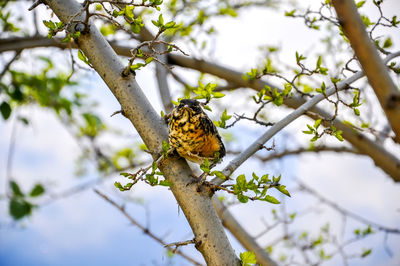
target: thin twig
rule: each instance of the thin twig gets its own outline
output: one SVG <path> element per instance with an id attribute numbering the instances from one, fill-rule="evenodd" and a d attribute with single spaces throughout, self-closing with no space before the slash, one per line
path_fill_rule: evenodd
<path id="1" fill-rule="evenodd" d="M 142 225 L 137 221 L 129 214 L 126 211 L 123 205 L 120 205 L 103 193 L 96 189 L 94 189 L 94 192 L 121 212 L 132 224 L 136 226 L 141 230 L 143 231 L 143 233 L 147 235 L 163 246 L 167 248 L 169 251 L 173 252 L 174 250 L 170 247 L 169 247 L 167 243 L 160 238 L 154 234 L 147 228 Z M 181 256 L 195 265 L 203 265 L 197 261 L 179 250 L 176 250 L 176 254 L 180 255 Z"/>

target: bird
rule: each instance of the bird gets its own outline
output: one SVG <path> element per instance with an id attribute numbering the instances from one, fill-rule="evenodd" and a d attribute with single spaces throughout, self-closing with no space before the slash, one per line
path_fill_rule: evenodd
<path id="1" fill-rule="evenodd" d="M 203 110 L 200 102 L 194 99 L 182 99 L 169 115 L 165 116 L 165 118 L 169 128 L 169 143 L 171 148 L 175 149 L 180 156 L 190 161 L 201 165 L 205 163 L 207 158 L 210 163 L 213 166 L 219 162 L 226 153 L 225 147 L 215 125 Z"/>

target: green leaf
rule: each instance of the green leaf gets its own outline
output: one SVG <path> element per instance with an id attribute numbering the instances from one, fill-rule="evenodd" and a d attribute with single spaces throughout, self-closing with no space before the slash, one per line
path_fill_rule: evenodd
<path id="1" fill-rule="evenodd" d="M 371 22 L 369 18 L 369 17 L 362 15 L 361 14 L 361 19 L 362 17 L 363 22 L 367 28 L 370 26 L 376 24 L 372 22 Z"/>
<path id="2" fill-rule="evenodd" d="M 9 212 L 12 217 L 16 220 L 18 220 L 26 216 L 30 215 L 33 207 L 33 205 L 23 199 L 12 197 L 9 204 Z"/>
<path id="3" fill-rule="evenodd" d="M 283 89 L 282 94 L 286 96 L 287 95 L 291 92 L 292 88 L 292 85 L 289 83 L 285 83 L 284 86 L 284 91 Z"/>
<path id="4" fill-rule="evenodd" d="M 213 175 L 214 175 L 219 178 L 223 180 L 226 180 L 226 176 L 220 171 L 214 171 L 210 173 Z"/>
<path id="5" fill-rule="evenodd" d="M 249 251 L 245 251 L 247 252 L 240 253 L 240 257 L 242 264 L 242 266 L 246 266 L 253 265 L 257 263 L 256 257 L 254 253 L 255 252 Z"/>
<path id="6" fill-rule="evenodd" d="M 392 46 L 393 45 L 392 41 L 390 37 L 388 37 L 385 41 L 383 45 L 383 48 L 388 48 Z"/>
<path id="7" fill-rule="evenodd" d="M 242 194 L 238 194 L 237 197 L 239 201 L 239 202 L 243 203 L 247 203 L 248 201 L 248 197 Z"/>
<path id="8" fill-rule="evenodd" d="M 214 98 L 221 98 L 225 96 L 226 95 L 220 92 L 213 92 L 212 94 Z"/>
<path id="9" fill-rule="evenodd" d="M 311 85 L 305 84 L 303 86 L 303 92 L 306 93 L 310 93 L 314 91 L 313 87 L 309 86 Z"/>
<path id="10" fill-rule="evenodd" d="M 319 125 L 320 126 L 322 119 L 319 119 L 315 121 L 314 128 L 317 129 L 318 129 Z"/>
<path id="11" fill-rule="evenodd" d="M 279 201 L 274 197 L 269 195 L 266 195 L 262 200 L 269 202 L 273 204 L 278 204 L 281 202 Z"/>
<path id="12" fill-rule="evenodd" d="M 167 155 L 167 151 L 168 152 L 170 148 L 170 144 L 164 140 L 163 139 L 162 146 L 162 150 L 164 155 Z"/>
<path id="13" fill-rule="evenodd" d="M 85 63 L 89 65 L 90 65 L 90 63 L 88 59 L 84 53 L 82 52 L 84 51 L 78 50 L 78 58 Z"/>
<path id="14" fill-rule="evenodd" d="M 124 13 L 126 17 L 130 20 L 133 20 L 134 18 L 134 16 L 133 11 L 135 7 L 134 5 L 126 5 L 124 9 Z"/>
<path id="15" fill-rule="evenodd" d="M 259 180 L 259 178 L 253 171 L 252 175 L 253 179 L 258 180 Z"/>
<path id="16" fill-rule="evenodd" d="M 161 180 L 159 183 L 159 185 L 163 186 L 167 186 L 168 187 L 172 186 L 172 182 L 167 180 Z"/>
<path id="17" fill-rule="evenodd" d="M 134 64 L 130 66 L 130 69 L 134 71 L 139 69 L 144 66 L 146 65 L 142 63 L 137 63 L 135 64 Z"/>
<path id="18" fill-rule="evenodd" d="M 200 169 L 205 172 L 208 173 L 210 172 L 210 168 L 208 167 L 210 167 L 209 160 L 206 158 L 205 157 L 204 163 L 200 165 Z"/>
<path id="19" fill-rule="evenodd" d="M 285 11 L 285 16 L 292 17 L 293 17 L 296 11 L 296 9 L 291 10 L 293 11 Z"/>
<path id="20" fill-rule="evenodd" d="M 157 163 L 155 162 L 157 161 L 153 161 L 152 166 L 152 172 L 156 172 L 155 171 L 158 167 Z"/>
<path id="21" fill-rule="evenodd" d="M 374 233 L 374 232 L 371 227 L 372 226 L 368 226 L 367 228 L 362 231 L 362 235 L 364 236 L 367 235 Z"/>
<path id="22" fill-rule="evenodd" d="M 19 115 L 18 120 L 20 120 L 24 125 L 28 125 L 29 124 L 29 120 L 27 118 L 20 116 Z"/>
<path id="23" fill-rule="evenodd" d="M 296 51 L 296 62 L 299 63 L 303 60 L 304 60 L 307 58 L 305 57 L 304 56 L 300 54 Z"/>
<path id="24" fill-rule="evenodd" d="M 243 190 L 246 186 L 246 184 L 247 182 L 244 174 L 239 175 L 236 179 L 236 182 L 237 186 L 241 189 L 239 190 Z"/>
<path id="25" fill-rule="evenodd" d="M 273 176 L 273 182 L 275 183 L 279 183 L 279 182 L 281 179 L 281 175 L 280 175 L 277 177 Z"/>
<path id="26" fill-rule="evenodd" d="M 367 1 L 361 1 L 357 2 L 356 6 L 358 7 L 356 8 L 361 8 L 365 3 Z"/>
<path id="27" fill-rule="evenodd" d="M 14 195 L 14 196 L 18 196 L 23 197 L 24 195 L 21 190 L 19 186 L 15 181 L 11 180 L 9 183 L 9 185 Z"/>
<path id="28" fill-rule="evenodd" d="M 146 178 L 149 182 L 151 186 L 154 186 L 158 184 L 158 178 L 155 178 L 153 174 L 146 174 Z"/>
<path id="29" fill-rule="evenodd" d="M 333 78 L 332 76 L 331 81 L 334 85 L 335 84 L 341 80 L 340 78 Z"/>
<path id="30" fill-rule="evenodd" d="M 319 56 L 316 64 L 316 68 L 319 69 L 322 63 L 322 58 L 323 57 Z"/>
<path id="31" fill-rule="evenodd" d="M 208 105 L 204 105 L 203 108 L 209 111 L 213 111 L 212 110 Z"/>
<path id="32" fill-rule="evenodd" d="M 166 29 L 172 29 L 170 28 L 178 27 L 174 21 L 171 21 L 169 22 L 164 25 L 165 30 Z"/>
<path id="33" fill-rule="evenodd" d="M 396 25 L 400 23 L 400 21 L 397 20 L 397 16 L 393 16 L 391 22 L 391 24 L 394 26 L 398 26 Z"/>
<path id="34" fill-rule="evenodd" d="M 56 25 L 53 21 L 49 20 L 50 21 L 43 20 L 43 24 L 48 28 L 51 30 L 56 29 Z"/>
<path id="35" fill-rule="evenodd" d="M 145 61 L 146 64 L 148 64 L 154 60 L 154 57 L 148 57 Z"/>
<path id="36" fill-rule="evenodd" d="M 162 26 L 164 24 L 164 20 L 162 14 L 160 14 L 158 20 L 158 21 Z"/>
<path id="37" fill-rule="evenodd" d="M 114 186 L 117 188 L 121 191 L 125 191 L 123 187 L 120 182 L 114 182 Z"/>
<path id="38" fill-rule="evenodd" d="M 121 175 L 128 178 L 132 175 L 131 174 L 126 172 L 121 172 L 120 175 Z"/>
<path id="39" fill-rule="evenodd" d="M 364 258 L 371 254 L 372 250 L 373 249 L 366 249 L 368 250 L 364 250 L 361 255 L 362 258 Z"/>
<path id="40" fill-rule="evenodd" d="M 11 106 L 6 102 L 4 100 L 0 106 L 0 111 L 4 120 L 7 120 L 10 116 L 12 111 Z"/>
<path id="41" fill-rule="evenodd" d="M 44 186 L 43 188 L 42 184 L 36 184 L 31 191 L 29 195 L 32 197 L 36 197 L 42 195 L 45 191 Z"/>
<path id="42" fill-rule="evenodd" d="M 275 188 L 283 194 L 289 197 L 291 197 L 290 193 L 286 190 L 286 186 L 282 185 L 277 186 Z"/>

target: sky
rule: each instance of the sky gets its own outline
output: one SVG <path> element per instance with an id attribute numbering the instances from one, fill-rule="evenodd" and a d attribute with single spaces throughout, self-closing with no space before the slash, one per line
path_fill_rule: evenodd
<path id="1" fill-rule="evenodd" d="M 72 196 L 55 201 L 36 210 L 33 215 L 19 224 L 13 225 L 7 214 L 7 206 L 4 200 L 0 200 L 0 266 L 44 265 L 187 265 L 186 261 L 176 256 L 172 259 L 168 258 L 164 248 L 128 222 L 120 212 L 96 195 L 91 188 Z M 249 161 L 238 169 L 236 173 L 268 172 L 274 174 L 282 174 L 284 180 L 300 179 L 330 200 L 366 218 L 393 228 L 400 224 L 400 186 L 391 181 L 369 158 L 349 155 L 326 154 L 322 155 L 307 155 L 265 165 L 256 161 Z M 20 111 L 30 115 L 31 123 L 29 127 L 17 126 L 17 141 L 12 173 L 26 190 L 40 180 L 45 180 L 45 186 L 50 191 L 56 192 L 99 178 L 91 172 L 82 178 L 74 177 L 76 159 L 79 154 L 79 146 L 51 112 L 30 107 Z M 318 41 L 318 33 L 305 30 L 302 21 L 284 18 L 276 11 L 258 9 L 248 9 L 240 15 L 240 19 L 215 20 L 220 37 L 215 41 L 215 50 L 208 56 L 213 60 L 241 71 L 248 71 L 260 57 L 259 45 L 265 43 L 281 47 L 283 59 L 287 61 L 294 60 L 294 50 L 305 51 L 313 48 Z M 127 205 L 127 211 L 142 224 L 148 223 L 152 232 L 164 238 L 167 243 L 191 239 L 192 233 L 172 194 L 165 188 L 153 188 L 140 184 L 122 197 L 134 203 Z M 110 118 L 110 114 L 119 109 L 118 103 L 96 73 L 88 73 L 81 84 L 90 92 L 99 103 L 99 111 L 104 120 L 113 127 L 123 129 L 132 127 L 127 121 L 117 116 Z M 371 258 L 351 260 L 350 265 L 399 265 L 400 259 L 400 237 L 390 236 L 388 242 L 394 253 L 391 258 L 384 249 L 382 233 L 370 237 L 370 241 L 356 243 L 350 250 L 355 251 L 372 246 L 375 253 Z M 252 203 L 244 205 L 235 205 L 231 211 L 253 236 L 265 229 L 262 220 L 271 220 L 271 210 L 278 207 L 263 203 Z M 298 219 L 297 228 L 307 227 L 316 235 L 320 226 L 330 222 L 332 226 L 340 227 L 343 222 L 338 214 L 321 206 L 321 212 Z M 0 122 L 0 192 L 4 192 L 7 155 L 14 117 L 8 123 Z M 238 142 L 232 147 L 239 150 L 243 149 L 263 132 L 258 127 L 240 124 L 231 131 Z M 151 67 L 148 71 L 138 71 L 137 80 L 151 100 L 153 107 L 159 112 L 161 108 Z M 122 204 L 121 193 L 112 186 L 117 177 L 112 177 L 95 187 Z M 285 201 L 289 212 L 303 210 L 313 199 L 297 195 Z M 103 138 L 103 142 L 118 145 L 133 143 L 136 136 L 134 132 L 122 139 Z M 281 233 L 277 230 L 259 239 L 263 243 L 269 243 Z M 245 105 L 246 98 L 233 94 L 237 104 L 247 111 L 251 108 Z M 274 138 L 278 147 L 288 145 L 285 134 L 281 134 Z M 287 128 L 287 132 L 304 128 L 304 120 L 295 122 Z M 400 9 L 400 4 L 394 0 L 388 2 L 388 13 Z M 183 247 L 184 251 L 201 261 L 201 256 L 191 247 Z M 349 219 L 344 230 L 348 232 L 361 225 Z M 232 244 L 238 254 L 245 250 L 233 239 Z M 340 265 L 341 261 L 335 258 L 325 265 Z M 232 157 L 228 156 L 218 168 L 222 168 Z M 26 67 L 34 70 L 35 64 L 27 62 Z M 400 36 L 393 41 L 397 46 L 400 42 Z M 34 53 L 48 53 L 47 48 Z M 191 73 L 187 73 L 187 78 L 196 77 Z M 61 60 L 68 60 L 68 56 L 60 56 Z M 280 119 L 278 112 L 273 119 Z M 229 103 L 225 103 L 229 113 Z"/>

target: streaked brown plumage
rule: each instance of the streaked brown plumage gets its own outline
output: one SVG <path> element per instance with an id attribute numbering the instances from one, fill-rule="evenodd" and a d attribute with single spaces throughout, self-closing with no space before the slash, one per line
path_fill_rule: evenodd
<path id="1" fill-rule="evenodd" d="M 225 148 L 220 136 L 215 126 L 202 109 L 199 102 L 197 100 L 187 99 L 182 99 L 177 107 L 176 106 L 166 119 L 169 119 L 169 142 L 171 147 L 176 149 L 179 155 L 193 162 L 200 164 L 204 163 L 206 157 L 211 162 L 209 164 L 218 162 L 225 154 Z"/>

